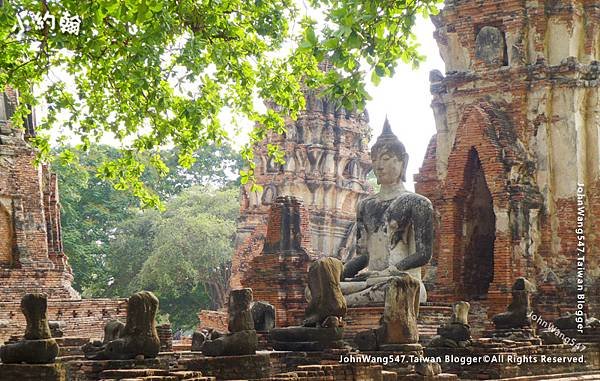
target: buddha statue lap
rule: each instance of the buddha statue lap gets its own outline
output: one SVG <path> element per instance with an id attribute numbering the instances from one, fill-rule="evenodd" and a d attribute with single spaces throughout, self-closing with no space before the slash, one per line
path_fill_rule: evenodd
<path id="1" fill-rule="evenodd" d="M 374 173 L 381 188 L 379 192 L 364 199 L 358 204 L 357 217 L 356 256 L 345 264 L 341 287 L 348 306 L 361 306 L 383 304 L 387 280 L 404 272 L 408 273 L 420 282 L 420 303 L 426 302 L 426 291 L 421 278 L 421 267 L 428 263 L 432 254 L 433 232 L 433 208 L 429 199 L 405 189 L 404 185 L 408 156 L 404 146 L 392 132 L 387 118 L 382 132 L 371 151 Z"/>

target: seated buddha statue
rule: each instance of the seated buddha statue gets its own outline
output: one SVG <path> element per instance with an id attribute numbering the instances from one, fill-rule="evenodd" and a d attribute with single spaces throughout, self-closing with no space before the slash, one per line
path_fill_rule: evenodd
<path id="1" fill-rule="evenodd" d="M 341 286 L 348 306 L 362 306 L 379 304 L 384 302 L 386 284 L 388 279 L 403 272 L 409 273 L 421 283 L 419 299 L 421 303 L 426 302 L 426 291 L 421 278 L 421 267 L 428 263 L 432 256 L 433 233 L 433 207 L 428 199 L 404 188 L 408 156 L 404 146 L 392 132 L 389 123 L 386 118 L 383 130 L 371 150 L 371 156 L 374 172 L 381 190 L 359 202 L 357 214 L 356 255 L 345 264 Z"/>

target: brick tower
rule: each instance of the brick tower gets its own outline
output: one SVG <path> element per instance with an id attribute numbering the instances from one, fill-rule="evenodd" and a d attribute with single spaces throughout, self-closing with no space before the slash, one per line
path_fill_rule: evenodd
<path id="1" fill-rule="evenodd" d="M 8 121 L 16 103 L 16 95 L 10 90 L 0 96 L 0 279 L 0 301 L 10 301 L 19 300 L 24 293 L 44 291 L 51 299 L 79 299 L 79 295 L 71 286 L 73 276 L 62 247 L 60 220 L 60 211 L 56 175 L 50 172 L 47 166 L 38 166 L 34 164 L 35 152 L 25 140 L 24 131 L 12 128 Z M 26 135 L 33 135 L 33 121 L 26 121 Z"/>
<path id="2" fill-rule="evenodd" d="M 431 73 L 432 107 L 435 115 L 437 132 L 431 141 L 421 171 L 415 176 L 417 192 L 431 198 L 438 213 L 435 253 L 427 278 L 432 289 L 431 300 L 480 300 L 490 314 L 504 309 L 509 298 L 510 286 L 516 277 L 524 276 L 536 283 L 538 290 L 535 307 L 546 320 L 576 308 L 578 290 L 577 235 L 575 231 L 579 223 L 585 227 L 585 276 L 588 313 L 598 315 L 600 307 L 599 277 L 600 273 L 600 160 L 598 151 L 600 118 L 600 10 L 597 0 L 491 0 L 487 1 L 447 0 L 442 13 L 433 19 L 436 28 L 435 37 L 446 66 L 446 76 L 436 71 Z M 585 207 L 585 217 L 578 223 L 578 207 Z"/>
<path id="3" fill-rule="evenodd" d="M 352 249 L 357 201 L 371 189 L 366 179 L 371 166 L 368 148 L 370 133 L 367 115 L 335 108 L 328 100 L 320 98 L 308 89 L 305 93 L 306 109 L 296 121 L 289 120 L 285 123 L 287 132 L 283 135 L 271 134 L 262 142 L 255 147 L 257 183 L 263 186 L 262 192 L 250 192 L 250 186 L 242 187 L 242 199 L 236 239 L 236 250 L 232 263 L 232 275 L 230 283 L 233 288 L 240 287 L 240 282 L 252 259 L 261 253 L 267 229 L 267 221 L 271 204 L 281 195 L 293 196 L 302 200 L 309 213 L 311 237 L 312 256 L 347 256 Z M 267 143 L 276 143 L 286 154 L 284 166 L 274 164 L 267 154 Z"/>

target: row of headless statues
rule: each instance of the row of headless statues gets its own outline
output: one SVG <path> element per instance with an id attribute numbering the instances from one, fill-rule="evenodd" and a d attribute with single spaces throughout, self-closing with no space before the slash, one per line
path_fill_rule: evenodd
<path id="1" fill-rule="evenodd" d="M 403 185 L 408 159 L 404 146 L 392 132 L 387 121 L 371 152 L 374 172 L 381 187 L 379 192 L 363 200 L 359 205 L 357 215 L 357 255 L 344 265 L 338 259 L 326 258 L 315 262 L 309 271 L 308 292 L 309 305 L 303 327 L 273 329 L 274 342 L 280 342 L 282 349 L 318 348 L 321 337 L 341 342 L 342 319 L 348 306 L 358 306 L 384 302 L 389 284 L 395 284 L 395 298 L 418 298 L 408 303 L 418 310 L 418 303 L 426 301 L 426 292 L 422 282 L 420 268 L 430 260 L 432 251 L 433 229 L 433 209 L 429 200 L 405 189 Z M 129 358 L 135 354 L 153 358 L 158 352 L 159 344 L 153 322 L 159 301 L 150 293 L 142 292 L 130 297 L 127 322 L 120 338 L 103 343 L 90 344 L 85 350 L 87 357 L 97 359 L 114 359 Z M 249 306 L 253 298 L 250 288 L 231 292 L 229 331 L 227 335 L 211 335 L 202 340 L 202 352 L 213 355 L 245 353 L 254 346 L 257 339 Z M 23 313 L 29 312 L 28 329 L 24 339 L 28 344 L 2 347 L 3 362 L 11 362 L 24 356 L 29 360 L 45 362 L 56 356 L 57 348 L 40 318 L 45 313 L 46 299 L 38 294 L 31 294 L 23 300 Z M 417 287 L 409 295 L 398 290 Z M 136 338 L 136 332 L 149 331 L 148 335 Z M 307 328 L 326 329 L 311 333 Z M 32 318 L 38 322 L 29 324 Z M 311 344 L 289 344 L 298 342 Z"/>
<path id="2" fill-rule="evenodd" d="M 253 294 L 250 288 L 231 290 L 228 304 L 228 333 L 212 332 L 195 332 L 192 342 L 192 351 L 201 351 L 204 356 L 230 356 L 255 354 L 258 347 L 257 330 L 268 331 L 273 349 L 281 351 L 321 351 L 331 349 L 350 349 L 344 338 L 345 315 L 348 307 L 341 288 L 342 262 L 335 258 L 328 257 L 313 261 L 308 272 L 308 305 L 305 311 L 305 318 L 301 326 L 275 328 L 275 308 L 269 304 L 261 302 L 253 303 Z M 418 342 L 419 338 L 417 319 L 419 312 L 420 282 L 408 273 L 403 272 L 386 280 L 383 314 L 378 327 L 359 332 L 353 338 L 354 346 L 362 351 L 378 351 L 410 353 L 418 353 L 423 349 Z M 156 358 L 160 349 L 160 340 L 157 333 L 155 322 L 159 301 L 151 292 L 143 291 L 131 296 L 128 300 L 126 325 L 115 320 L 106 323 L 104 340 L 86 343 L 82 348 L 86 358 L 93 360 L 118 360 Z M 18 363 L 41 364 L 54 362 L 59 352 L 58 346 L 50 331 L 47 316 L 47 300 L 45 294 L 27 294 L 22 298 L 21 306 L 27 325 L 23 340 L 0 347 L 0 359 L 4 364 Z M 499 333 L 514 333 L 514 329 L 527 329 L 531 324 L 530 294 L 533 290 L 532 284 L 523 278 L 518 278 L 513 287 L 513 301 L 506 312 L 495 316 L 493 320 Z M 428 346 L 447 347 L 467 347 L 471 341 L 470 328 L 467 321 L 469 302 L 460 302 L 455 305 L 451 320 L 438 328 L 438 335 L 431 340 Z"/>
<path id="3" fill-rule="evenodd" d="M 386 303 L 381 329 L 367 332 L 357 337 L 357 341 L 369 342 L 374 340 L 384 345 L 417 344 L 418 333 L 416 325 L 419 303 L 426 301 L 426 292 L 421 279 L 421 268 L 431 260 L 433 235 L 433 207 L 428 199 L 405 189 L 404 185 L 408 156 L 404 146 L 392 132 L 387 119 L 382 132 L 371 151 L 374 172 L 381 187 L 379 192 L 360 201 L 357 213 L 357 254 L 345 264 L 334 258 L 324 258 L 314 262 L 309 269 L 307 298 L 309 302 L 304 323 L 299 327 L 274 328 L 270 332 L 275 349 L 290 350 L 321 350 L 327 347 L 342 347 L 343 318 L 348 307 Z M 92 343 L 85 348 L 86 357 L 93 359 L 119 359 L 156 356 L 160 346 L 153 323 L 159 301 L 150 293 L 142 292 L 130 297 L 127 321 L 116 339 L 101 343 Z M 199 345 L 204 354 L 216 356 L 253 353 L 256 348 L 257 338 L 251 309 L 252 289 L 231 291 L 229 306 L 229 333 L 203 335 Z M 24 356 L 30 361 L 38 358 L 43 363 L 56 356 L 57 348 L 39 318 L 45 311 L 45 299 L 39 295 L 24 297 L 24 312 L 32 311 L 37 323 L 28 324 L 25 342 L 1 348 L 3 362 L 12 362 Z"/>

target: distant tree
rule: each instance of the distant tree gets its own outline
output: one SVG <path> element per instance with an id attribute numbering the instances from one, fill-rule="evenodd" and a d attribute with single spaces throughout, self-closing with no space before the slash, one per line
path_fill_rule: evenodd
<path id="1" fill-rule="evenodd" d="M 218 188 L 234 185 L 240 185 L 239 171 L 244 165 L 240 154 L 227 144 L 219 145 L 209 144 L 199 148 L 192 156 L 194 160 L 192 165 L 188 168 L 180 166 L 178 160 L 179 153 L 177 149 L 160 151 L 160 156 L 170 170 L 162 178 L 151 165 L 147 165 L 148 172 L 143 178 L 144 182 L 150 185 L 155 192 L 163 199 L 168 199 L 186 189 L 196 185 L 211 186 Z"/>
<path id="2" fill-rule="evenodd" d="M 87 152 L 79 152 L 77 160 L 66 163 L 60 160 L 53 163 L 52 169 L 57 173 L 59 182 L 61 209 L 61 218 L 64 248 L 75 275 L 73 287 L 87 296 L 92 296 L 98 294 L 100 288 L 107 283 L 106 260 L 108 253 L 108 244 L 116 226 L 123 221 L 131 217 L 136 211 L 139 200 L 126 193 L 116 191 L 111 184 L 96 177 L 96 167 L 104 161 L 117 157 L 117 150 L 108 146 L 99 146 L 93 145 Z"/>
<path id="3" fill-rule="evenodd" d="M 132 273 L 136 274 L 150 254 L 154 229 L 161 218 L 160 213 L 148 211 L 143 214 L 139 208 L 140 200 L 126 193 L 115 190 L 113 185 L 98 177 L 96 168 L 103 162 L 119 156 L 118 150 L 112 146 L 92 144 L 86 152 L 67 147 L 58 150 L 52 169 L 58 174 L 60 190 L 64 247 L 75 275 L 74 287 L 86 296 L 124 296 L 135 290 L 130 287 Z M 178 165 L 175 153 L 168 150 L 159 152 L 170 170 L 162 179 L 149 165 L 142 177 L 163 198 L 169 200 L 184 190 L 197 185 L 208 184 L 218 187 L 240 183 L 238 173 L 241 166 L 241 159 L 238 153 L 228 146 L 207 145 L 194 154 L 196 161 L 188 170 Z M 72 155 L 68 161 L 60 160 L 65 154 Z M 218 200 L 223 207 L 227 207 L 225 200 Z M 115 251 L 122 256 L 114 255 L 108 251 Z M 227 217 L 235 221 L 235 215 Z"/>
<path id="4" fill-rule="evenodd" d="M 108 296 L 125 295 L 139 289 L 146 289 L 155 292 L 161 301 L 161 311 L 168 313 L 172 323 L 180 327 L 192 327 L 197 323 L 196 314 L 202 308 L 216 309 L 224 305 L 230 273 L 230 263 L 234 248 L 234 238 L 239 206 L 239 189 L 218 190 L 208 187 L 193 187 L 185 190 L 165 204 L 166 211 L 160 215 L 155 210 L 148 210 L 135 216 L 118 227 L 110 247 L 107 263 L 107 270 L 111 277 L 110 285 L 106 290 Z"/>

